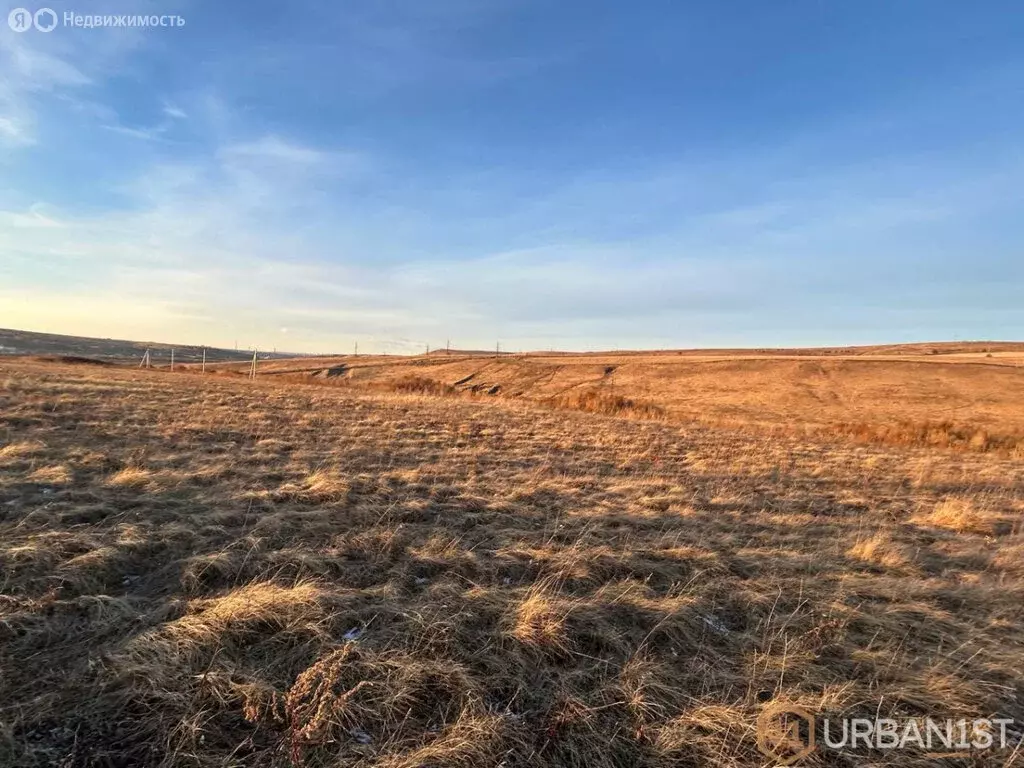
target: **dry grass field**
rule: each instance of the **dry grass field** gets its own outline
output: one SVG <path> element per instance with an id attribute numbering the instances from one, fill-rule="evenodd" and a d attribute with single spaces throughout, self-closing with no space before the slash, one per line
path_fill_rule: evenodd
<path id="1" fill-rule="evenodd" d="M 470 373 L 497 396 L 450 397 L 354 386 L 320 386 L 279 373 L 258 380 L 0 359 L 0 766 L 250 766 L 479 767 L 761 766 L 754 721 L 767 702 L 791 702 L 825 714 L 1024 718 L 1024 465 L 1012 449 L 954 450 L 936 445 L 835 439 L 835 435 L 754 429 L 754 424 L 855 422 L 846 412 L 865 409 L 864 420 L 881 424 L 890 411 L 917 422 L 938 421 L 936 391 L 968 402 L 955 420 L 998 435 L 1024 427 L 1019 368 L 996 357 L 943 366 L 922 360 L 860 361 L 840 359 L 708 363 L 749 368 L 740 377 L 693 370 L 689 384 L 657 375 L 658 361 L 580 358 L 593 390 L 633 376 L 628 396 L 665 410 L 664 415 L 588 413 L 551 401 L 570 362 L 536 363 L 555 368 L 552 391 L 518 398 L 508 360 L 424 360 L 407 363 L 450 387 Z M 912 366 L 916 384 L 901 392 L 904 379 L 861 379 L 871 365 Z M 866 765 L 863 756 L 818 750 L 801 765 Z M 1021 755 L 996 753 L 940 761 L 945 765 L 1010 765 Z M 336 378 L 399 382 L 410 374 L 360 374 L 353 361 Z M 905 751 L 885 764 L 931 766 L 937 758 Z"/>
<path id="2" fill-rule="evenodd" d="M 947 447 L 984 452 L 991 450 L 1024 459 L 1024 343 L 993 342 L 900 345 L 816 350 L 696 351 L 629 353 L 495 355 L 434 353 L 413 358 L 372 356 L 270 361 L 259 364 L 262 375 L 351 387 L 524 400 L 541 404 L 610 413 L 619 412 L 677 422 L 739 427 L 764 433 L 852 438 L 865 442 Z M 246 366 L 218 365 L 222 372 L 240 373 Z"/>

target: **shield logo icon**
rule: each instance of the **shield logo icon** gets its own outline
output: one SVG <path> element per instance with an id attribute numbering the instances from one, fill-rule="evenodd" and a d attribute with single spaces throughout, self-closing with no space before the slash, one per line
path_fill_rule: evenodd
<path id="1" fill-rule="evenodd" d="M 781 766 L 791 765 L 813 752 L 816 746 L 815 735 L 815 718 L 811 713 L 801 707 L 779 703 L 765 708 L 758 717 L 757 726 L 757 741 L 760 751 Z"/>

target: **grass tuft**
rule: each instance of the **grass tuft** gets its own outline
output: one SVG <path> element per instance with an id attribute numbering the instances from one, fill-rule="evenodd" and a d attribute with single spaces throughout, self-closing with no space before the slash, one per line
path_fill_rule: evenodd
<path id="1" fill-rule="evenodd" d="M 995 534 L 997 520 L 989 513 L 979 508 L 977 502 L 971 499 L 948 497 L 939 502 L 929 511 L 915 516 L 911 521 L 918 524 L 946 529 L 959 533 L 972 533 L 987 535 Z"/>
<path id="2" fill-rule="evenodd" d="M 151 484 L 153 480 L 153 473 L 145 468 L 134 466 L 128 466 L 116 472 L 107 479 L 107 485 L 116 488 L 144 488 Z"/>

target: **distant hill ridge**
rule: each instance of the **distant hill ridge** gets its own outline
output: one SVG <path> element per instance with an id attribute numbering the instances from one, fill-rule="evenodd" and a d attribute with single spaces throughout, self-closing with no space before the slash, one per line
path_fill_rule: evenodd
<path id="1" fill-rule="evenodd" d="M 170 351 L 174 350 L 175 361 L 183 363 L 202 361 L 204 348 L 207 362 L 228 362 L 249 360 L 252 356 L 252 350 L 232 350 L 214 347 L 113 339 L 105 339 L 5 329 L 0 329 L 0 355 L 17 355 L 89 358 L 102 361 L 117 362 L 139 361 L 148 349 L 154 365 L 167 364 L 170 359 Z M 295 353 L 268 353 L 260 351 L 260 359 L 275 359 L 295 357 Z"/>
<path id="2" fill-rule="evenodd" d="M 540 356 L 624 356 L 662 354 L 669 355 L 813 355 L 904 355 L 1006 352 L 1024 352 L 1024 341 L 937 341 L 874 345 L 790 348 L 718 348 L 609 350 L 582 352 L 568 350 L 526 351 L 441 348 L 432 349 L 428 354 L 431 358 L 446 356 L 507 357 L 519 355 Z M 169 362 L 170 350 L 174 349 L 176 362 L 188 363 L 202 360 L 204 346 L 171 343 L 85 337 L 8 329 L 0 329 L 0 355 L 39 355 L 84 357 L 107 361 L 126 362 L 141 359 L 146 350 L 150 350 L 154 365 Z M 243 362 L 252 359 L 252 350 L 235 350 L 205 346 L 207 362 Z M 343 357 L 343 355 L 315 355 L 286 352 L 268 352 L 259 350 L 260 359 L 278 359 L 324 357 Z"/>

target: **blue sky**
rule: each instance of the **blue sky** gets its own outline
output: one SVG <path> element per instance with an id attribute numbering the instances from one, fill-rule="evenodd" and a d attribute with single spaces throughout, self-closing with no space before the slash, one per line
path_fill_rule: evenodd
<path id="1" fill-rule="evenodd" d="M 427 344 L 510 349 L 803 345 L 938 339 L 1024 339 L 1024 15 L 1018 2 L 609 2 L 430 0 L 266 3 L 92 0 L 87 6 L 50 2 L 58 14 L 181 14 L 182 28 L 10 30 L 0 17 L 0 327 L 295 351 L 417 351 Z"/>

